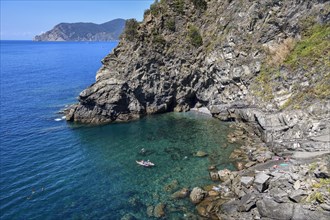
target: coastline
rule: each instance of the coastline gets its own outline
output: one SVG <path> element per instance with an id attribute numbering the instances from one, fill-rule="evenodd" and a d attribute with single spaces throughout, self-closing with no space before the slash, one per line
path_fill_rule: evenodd
<path id="1" fill-rule="evenodd" d="M 150 9 L 145 12 L 144 20 L 140 23 L 133 19 L 129 21 L 117 47 L 102 60 L 102 66 L 96 74 L 96 82 L 79 94 L 78 103 L 66 111 L 66 121 L 94 124 L 129 121 L 148 115 L 170 112 L 185 112 L 202 108 L 201 113 L 205 113 L 221 120 L 239 122 L 237 131 L 228 136 L 230 142 L 243 141 L 241 149 L 233 152 L 232 157 L 238 161 L 237 166 L 241 171 L 218 170 L 214 167 L 210 167 L 210 178 L 217 183 L 209 188 L 200 186 L 190 189 L 189 197 L 200 215 L 190 218 L 233 219 L 325 219 L 329 212 L 329 162 L 326 158 L 330 147 L 330 136 L 329 63 L 327 57 L 329 53 L 329 2 L 314 1 L 310 2 L 274 1 L 257 2 L 243 1 L 228 1 L 221 4 L 217 1 L 203 1 L 199 4 L 195 1 L 181 1 L 182 5 L 170 4 L 163 1 L 154 3 Z M 180 198 L 189 196 L 186 189 L 176 193 Z M 311 169 L 307 164 L 309 160 L 317 165 Z M 270 210 L 281 210 L 278 214 Z"/>
<path id="2" fill-rule="evenodd" d="M 236 131 L 227 136 L 229 142 L 238 142 L 243 143 L 241 147 L 233 152 L 231 158 L 236 158 L 238 171 L 220 170 L 214 169 L 210 170 L 210 177 L 215 183 L 210 186 L 201 186 L 202 192 L 199 196 L 201 199 L 195 207 L 199 215 L 208 219 L 260 219 L 264 218 L 275 219 L 328 219 L 330 208 L 329 204 L 330 198 L 329 166 L 330 156 L 330 150 L 313 154 L 313 152 L 304 152 L 297 155 L 297 151 L 293 151 L 291 156 L 281 157 L 272 152 L 267 146 L 255 133 L 252 127 L 244 123 L 237 123 L 235 126 Z M 190 200 L 196 196 L 190 194 Z"/>

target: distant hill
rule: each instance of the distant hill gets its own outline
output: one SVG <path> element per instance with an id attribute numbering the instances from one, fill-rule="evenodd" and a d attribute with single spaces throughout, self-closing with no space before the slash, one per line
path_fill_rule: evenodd
<path id="1" fill-rule="evenodd" d="M 108 22 L 102 24 L 86 23 L 81 22 L 77 23 L 61 23 L 57 25 L 51 30 L 44 33 L 40 35 L 35 36 L 33 40 L 36 41 L 105 41 L 118 40 L 120 35 L 125 27 L 125 19 L 115 19 Z"/>

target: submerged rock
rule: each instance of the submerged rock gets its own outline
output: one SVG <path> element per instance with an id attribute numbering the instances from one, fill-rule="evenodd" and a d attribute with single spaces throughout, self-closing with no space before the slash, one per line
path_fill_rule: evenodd
<path id="1" fill-rule="evenodd" d="M 161 203 L 160 203 L 156 205 L 154 209 L 154 215 L 156 218 L 160 218 L 165 216 L 165 205 Z"/>
<path id="2" fill-rule="evenodd" d="M 195 154 L 196 157 L 204 157 L 208 155 L 206 152 L 202 151 L 197 151 Z"/>
<path id="3" fill-rule="evenodd" d="M 171 195 L 171 198 L 176 199 L 182 199 L 188 196 L 189 192 L 189 189 L 185 188 L 182 189 L 178 191 L 177 191 Z"/>

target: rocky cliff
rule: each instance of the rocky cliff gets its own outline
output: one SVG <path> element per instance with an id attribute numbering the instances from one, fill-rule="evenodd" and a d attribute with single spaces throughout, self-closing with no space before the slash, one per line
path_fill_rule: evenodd
<path id="1" fill-rule="evenodd" d="M 329 57 L 330 9 L 329 1 L 316 0 L 308 1 L 287 1 L 269 0 L 263 1 L 233 0 L 220 1 L 214 0 L 164 0 L 152 5 L 145 13 L 143 22 L 139 23 L 134 20 L 129 20 L 119 45 L 107 56 L 102 61 L 103 65 L 97 73 L 96 82 L 79 95 L 79 104 L 73 106 L 67 113 L 67 120 L 88 123 L 106 123 L 114 121 L 126 121 L 138 118 L 144 115 L 173 111 L 186 111 L 194 107 L 207 107 L 215 117 L 225 120 L 242 120 L 255 125 L 264 141 L 269 142 L 279 150 L 297 148 L 303 150 L 325 149 L 329 147 L 330 71 Z"/>
<path id="2" fill-rule="evenodd" d="M 313 169 L 308 165 L 298 165 L 314 157 L 330 153 L 330 2 L 325 0 L 269 0 L 261 1 L 239 0 L 164 0 L 153 4 L 145 13 L 143 22 L 139 23 L 134 20 L 127 21 L 125 31 L 117 48 L 102 60 L 103 65 L 96 74 L 96 82 L 79 94 L 79 103 L 72 106 L 66 111 L 66 120 L 94 124 L 133 120 L 145 115 L 173 111 L 188 111 L 192 108 L 208 108 L 213 116 L 223 120 L 234 120 L 243 122 L 249 128 L 238 131 L 231 139 L 244 139 L 245 143 L 240 150 L 233 152 L 233 157 L 242 160 L 245 168 L 261 163 L 242 173 L 231 174 L 229 171 L 209 172 L 213 181 L 222 181 L 216 191 L 202 192 L 201 201 L 196 207 L 199 215 L 209 219 L 301 219 L 328 219 L 330 207 L 329 178 L 329 157 L 314 163 Z M 255 134 L 262 138 L 264 143 L 258 142 Z M 189 198 L 194 198 L 194 188 Z M 252 135 L 248 138 L 244 137 L 247 133 Z M 297 204 L 306 201 L 309 204 Z"/>
<path id="3" fill-rule="evenodd" d="M 124 29 L 125 23 L 125 19 L 115 19 L 108 22 L 102 24 L 86 23 L 61 23 L 55 26 L 53 29 L 42 34 L 34 37 L 34 41 L 105 41 L 118 40 L 120 35 Z"/>

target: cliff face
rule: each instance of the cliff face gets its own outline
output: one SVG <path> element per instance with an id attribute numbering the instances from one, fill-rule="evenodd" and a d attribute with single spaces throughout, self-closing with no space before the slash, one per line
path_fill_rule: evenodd
<path id="1" fill-rule="evenodd" d="M 125 19 L 116 19 L 102 24 L 86 23 L 61 23 L 57 25 L 51 30 L 44 33 L 40 35 L 35 36 L 34 41 L 105 41 L 118 40 L 120 35 L 125 27 Z"/>
<path id="2" fill-rule="evenodd" d="M 293 146 L 292 136 L 296 137 L 298 145 L 304 149 L 323 149 L 329 147 L 330 140 L 325 136 L 329 130 L 330 87 L 329 38 L 330 1 L 313 0 L 309 1 L 283 1 L 271 0 L 261 1 L 235 0 L 231 1 L 203 0 L 164 0 L 154 5 L 146 12 L 143 22 L 137 23 L 132 20 L 128 22 L 123 38 L 113 52 L 103 59 L 103 65 L 97 73 L 96 82 L 79 95 L 79 103 L 67 111 L 67 120 L 88 123 L 102 123 L 131 120 L 147 114 L 152 114 L 170 111 L 187 111 L 191 108 L 206 106 L 214 116 L 224 120 L 239 119 L 256 124 L 265 141 L 281 140 L 276 146 Z M 324 116 L 326 120 L 319 123 L 315 121 L 315 115 Z M 320 138 L 309 144 L 310 137 L 314 137 L 316 131 Z M 304 139 L 301 143 L 297 140 Z"/>

